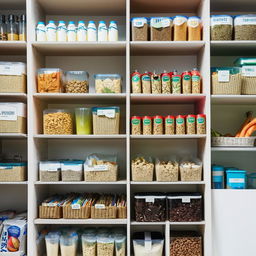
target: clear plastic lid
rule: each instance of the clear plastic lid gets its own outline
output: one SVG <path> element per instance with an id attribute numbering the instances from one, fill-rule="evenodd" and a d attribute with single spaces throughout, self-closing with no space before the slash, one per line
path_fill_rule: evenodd
<path id="1" fill-rule="evenodd" d="M 239 58 L 235 60 L 234 65 L 238 67 L 241 67 L 247 65 L 256 65 L 256 58 Z"/>
<path id="2" fill-rule="evenodd" d="M 92 110 L 93 114 L 101 115 L 103 116 L 107 114 L 106 112 L 109 111 L 114 111 L 114 113 L 119 113 L 120 111 L 120 107 L 116 107 L 114 106 L 112 107 L 93 107 Z"/>
<path id="3" fill-rule="evenodd" d="M 122 79 L 122 77 L 118 74 L 95 74 L 94 77 L 96 79 L 109 79 L 107 78 L 112 79 Z"/>
<path id="4" fill-rule="evenodd" d="M 26 64 L 22 62 L 6 62 L 0 61 L 0 75 L 19 75 L 26 74 Z"/>
<path id="5" fill-rule="evenodd" d="M 67 71 L 66 70 L 65 75 L 66 80 L 78 80 L 82 81 L 87 80 L 89 79 L 89 75 L 88 72 L 84 71 Z"/>
<path id="6" fill-rule="evenodd" d="M 44 116 L 45 114 L 58 113 L 67 113 L 71 114 L 73 112 L 71 110 L 63 109 L 45 109 L 43 112 Z"/>
<path id="7" fill-rule="evenodd" d="M 40 68 L 42 69 L 38 69 L 37 73 L 38 75 L 41 74 L 47 74 L 58 73 L 62 73 L 62 70 L 58 68 Z"/>

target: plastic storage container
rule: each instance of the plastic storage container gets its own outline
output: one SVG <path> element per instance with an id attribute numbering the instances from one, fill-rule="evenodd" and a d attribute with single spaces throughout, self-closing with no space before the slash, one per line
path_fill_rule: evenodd
<path id="1" fill-rule="evenodd" d="M 61 256 L 75 256 L 77 255 L 78 239 L 78 235 L 75 233 L 69 233 L 71 234 L 66 234 L 61 236 L 60 238 L 60 242 Z"/>
<path id="2" fill-rule="evenodd" d="M 58 161 L 41 161 L 39 164 L 40 181 L 45 182 L 53 182 L 60 181 L 61 163 Z"/>
<path id="3" fill-rule="evenodd" d="M 0 85 L 1 83 L 0 89 L 0 93 L 26 93 L 26 64 L 21 62 L 0 62 Z"/>
<path id="4" fill-rule="evenodd" d="M 152 133 L 152 117 L 148 116 L 143 116 L 142 118 L 143 134 L 144 135 L 151 135 Z"/>
<path id="5" fill-rule="evenodd" d="M 92 107 L 93 119 L 93 134 L 96 135 L 104 135 L 119 134 L 120 126 L 120 108 L 118 107 L 94 107 L 93 109 Z"/>
<path id="6" fill-rule="evenodd" d="M 63 91 L 63 83 L 62 79 L 63 73 L 61 69 L 57 68 L 42 68 L 37 71 L 37 82 L 38 92 L 41 93 L 59 93 Z"/>
<path id="7" fill-rule="evenodd" d="M 234 36 L 235 40 L 256 40 L 256 15 L 254 14 L 250 14 L 246 15 L 239 15 L 234 18 Z"/>
<path id="8" fill-rule="evenodd" d="M 96 251 L 97 253 L 97 236 L 94 234 L 93 233 L 89 234 L 87 233 L 82 235 L 82 248 L 83 256 L 97 256 Z"/>
<path id="9" fill-rule="evenodd" d="M 120 75 L 118 74 L 97 74 L 94 76 L 95 80 L 95 89 L 96 93 L 121 93 L 122 79 Z"/>
<path id="10" fill-rule="evenodd" d="M 59 134 L 64 134 L 68 135 L 69 134 L 73 134 L 73 117 L 70 111 L 69 110 L 61 109 L 47 109 L 43 111 L 43 130 L 44 134 L 56 135 Z"/>
<path id="11" fill-rule="evenodd" d="M 0 103 L 0 133 L 26 133 L 26 122 L 27 118 L 26 109 L 26 104 L 22 103 L 8 102 L 3 102 L 5 103 Z"/>
<path id="12" fill-rule="evenodd" d="M 143 132 L 141 132 L 142 128 L 142 126 L 141 122 L 142 118 L 138 116 L 132 116 L 131 119 L 131 125 L 132 135 L 139 135 Z"/>
<path id="13" fill-rule="evenodd" d="M 181 181 L 187 182 L 200 181 L 202 180 L 202 162 L 198 159 L 189 158 L 181 161 L 180 166 L 180 175 Z"/>
<path id="14" fill-rule="evenodd" d="M 225 170 L 223 166 L 213 165 L 212 168 L 212 188 L 215 189 L 224 189 L 225 183 L 224 184 L 225 180 L 224 181 L 225 174 Z"/>
<path id="15" fill-rule="evenodd" d="M 188 30 L 188 41 L 198 41 L 202 40 L 202 25 L 201 18 L 196 16 L 191 16 L 193 17 L 189 17 L 187 22 Z"/>
<path id="16" fill-rule="evenodd" d="M 223 67 L 221 68 L 213 68 L 211 69 L 212 75 L 212 94 L 215 95 L 239 95 L 241 94 L 242 84 L 241 69 L 237 67 Z"/>
<path id="17" fill-rule="evenodd" d="M 46 252 L 46 256 L 58 256 L 59 254 L 59 243 L 60 237 L 59 233 L 55 232 L 50 232 L 46 235 L 45 236 Z"/>
<path id="18" fill-rule="evenodd" d="M 134 234 L 133 238 L 133 242 L 134 256 L 150 256 L 148 255 L 157 256 L 161 256 L 163 255 L 164 241 L 162 234 L 159 232 L 138 232 Z"/>
<path id="19" fill-rule="evenodd" d="M 172 29 L 173 23 L 172 18 L 168 17 L 152 17 L 150 20 L 150 37 L 151 41 L 171 41 L 172 39 Z"/>
<path id="20" fill-rule="evenodd" d="M 247 180 L 246 171 L 242 170 L 227 170 L 226 173 L 226 185 L 227 189 L 246 189 L 247 187 Z"/>
<path id="21" fill-rule="evenodd" d="M 144 182 L 149 181 L 153 181 L 154 167 L 151 157 L 139 156 L 132 160 L 132 167 L 131 165 L 132 173 L 132 180 L 135 181 L 140 181 Z"/>
<path id="22" fill-rule="evenodd" d="M 156 180 L 160 182 L 177 182 L 179 177 L 179 164 L 175 159 L 171 159 L 172 158 L 168 159 L 163 160 L 156 159 L 155 165 L 156 175 Z"/>
<path id="23" fill-rule="evenodd" d="M 250 173 L 252 174 L 248 174 L 248 188 L 251 189 L 256 189 L 256 173 Z"/>
<path id="24" fill-rule="evenodd" d="M 202 195 L 198 193 L 180 193 L 178 194 L 171 194 L 167 196 L 168 202 L 168 215 L 169 221 L 174 222 L 197 222 L 202 221 L 203 206 L 202 203 Z"/>
<path id="25" fill-rule="evenodd" d="M 69 71 L 65 72 L 65 83 L 64 88 L 66 93 L 89 93 L 89 74 L 85 71 Z"/>
<path id="26" fill-rule="evenodd" d="M 19 162 L 0 162 L 0 181 L 3 182 L 14 182 L 25 181 L 26 179 L 26 170 L 27 164 L 23 162 L 17 163 Z"/>
<path id="27" fill-rule="evenodd" d="M 233 17 L 229 15 L 212 15 L 211 18 L 211 40 L 219 41 L 220 40 L 232 40 L 233 38 Z"/>
<path id="28" fill-rule="evenodd" d="M 136 17 L 131 19 L 132 33 L 132 40 L 135 41 L 148 41 L 149 37 L 149 29 L 148 22 L 147 18 L 143 17 Z"/>
<path id="29" fill-rule="evenodd" d="M 166 197 L 164 194 L 158 193 L 139 193 L 135 195 L 135 220 L 138 222 L 161 222 L 166 220 Z"/>
<path id="30" fill-rule="evenodd" d="M 61 173 L 62 181 L 82 181 L 83 179 L 83 165 L 84 161 L 76 160 L 74 161 L 65 161 L 61 162 Z"/>
<path id="31" fill-rule="evenodd" d="M 188 19 L 187 16 L 186 16 L 179 15 L 175 16 L 173 20 L 174 30 L 174 41 L 186 41 L 187 39 L 187 23 Z"/>
<path id="32" fill-rule="evenodd" d="M 115 255 L 118 256 L 126 256 L 126 236 L 122 234 L 118 234 L 120 235 L 115 235 Z"/>
<path id="33" fill-rule="evenodd" d="M 77 108 L 75 109 L 76 127 L 76 133 L 79 135 L 85 135 L 92 134 L 92 113 L 91 108 Z"/>

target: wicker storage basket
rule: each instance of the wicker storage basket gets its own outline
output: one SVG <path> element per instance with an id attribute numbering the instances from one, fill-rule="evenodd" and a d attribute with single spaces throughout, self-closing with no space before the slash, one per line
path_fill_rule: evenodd
<path id="1" fill-rule="evenodd" d="M 242 94 L 245 95 L 256 95 L 256 77 L 252 77 L 244 76 L 242 78 Z"/>
<path id="2" fill-rule="evenodd" d="M 66 219 L 86 219 L 90 218 L 91 214 L 91 207 L 86 206 L 82 207 L 81 207 L 77 209 L 72 208 L 71 205 L 66 205 L 68 206 L 63 206 L 63 218 Z"/>
<path id="3" fill-rule="evenodd" d="M 91 208 L 91 218 L 96 219 L 116 219 L 117 217 L 117 207 L 113 206 L 102 207 L 99 207 L 99 209 L 97 205 Z"/>
<path id="4" fill-rule="evenodd" d="M 62 218 L 63 214 L 62 207 L 58 206 L 39 206 L 39 218 L 44 219 L 57 219 Z"/>
<path id="5" fill-rule="evenodd" d="M 19 76 L 4 75 L 0 75 L 0 93 L 26 93 L 26 82 L 27 78 L 25 74 L 23 74 Z"/>
<path id="6" fill-rule="evenodd" d="M 26 179 L 26 164 L 24 163 L 0 163 L 0 181 L 3 182 L 18 182 L 25 181 Z"/>
<path id="7" fill-rule="evenodd" d="M 126 219 L 127 217 L 127 207 L 117 207 L 117 218 L 120 219 Z"/>
<path id="8" fill-rule="evenodd" d="M 255 137 L 245 137 L 241 138 L 231 137 L 212 137 L 212 146 L 219 147 L 254 147 Z"/>

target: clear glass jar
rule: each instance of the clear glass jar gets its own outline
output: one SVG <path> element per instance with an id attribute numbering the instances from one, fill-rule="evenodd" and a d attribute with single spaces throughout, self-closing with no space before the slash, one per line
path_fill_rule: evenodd
<path id="1" fill-rule="evenodd" d="M 65 83 L 64 88 L 66 93 L 89 93 L 89 74 L 85 71 L 69 71 L 65 72 Z"/>
<path id="2" fill-rule="evenodd" d="M 7 33 L 8 41 L 17 41 L 19 40 L 18 27 L 18 26 L 15 19 L 15 15 L 9 15 L 8 18 L 7 29 Z"/>

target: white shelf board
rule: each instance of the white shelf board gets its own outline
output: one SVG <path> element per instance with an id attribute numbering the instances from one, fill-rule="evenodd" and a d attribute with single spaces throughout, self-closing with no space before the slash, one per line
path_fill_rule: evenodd
<path id="1" fill-rule="evenodd" d="M 200 101 L 205 100 L 206 95 L 204 94 L 185 94 L 177 95 L 169 94 L 171 95 L 162 94 L 158 95 L 148 94 L 131 94 L 131 103 L 138 103 L 136 104 L 143 103 L 155 103 L 159 104 L 160 103 L 164 104 L 169 103 L 196 103 Z"/>
<path id="2" fill-rule="evenodd" d="M 65 182 L 61 181 L 55 182 L 45 182 L 37 181 L 33 184 L 38 185 L 123 185 L 127 184 L 127 181 L 123 180 L 119 181 L 113 182 L 88 182 L 84 181 L 74 182 Z"/>
<path id="3" fill-rule="evenodd" d="M 249 41 L 243 40 L 245 41 L 211 41 L 211 54 L 214 56 L 241 56 L 252 55 L 252 53 L 256 51 L 256 41 Z"/>
<path id="4" fill-rule="evenodd" d="M 205 221 L 202 221 L 198 222 L 168 222 L 168 224 L 176 226 L 186 225 L 184 226 L 199 225 L 205 225 Z"/>
<path id="5" fill-rule="evenodd" d="M 155 55 L 153 56 L 162 55 L 194 55 L 199 54 L 200 50 L 204 48 L 205 42 L 203 41 L 132 41 L 134 42 L 130 42 L 131 50 L 131 55 L 143 56 L 144 55 Z"/>
<path id="6" fill-rule="evenodd" d="M 25 101 L 27 98 L 27 94 L 25 93 L 0 93 L 0 99 L 3 100 L 7 101 L 8 100 L 15 100 L 20 101 L 18 100 Z"/>
<path id="7" fill-rule="evenodd" d="M 114 56 L 125 55 L 126 45 L 126 41 L 121 41 L 117 42 L 33 42 L 32 44 L 34 48 L 35 48 L 44 55 L 55 56 L 71 56 L 75 55 L 82 56 Z"/>
<path id="8" fill-rule="evenodd" d="M 11 138 L 15 139 L 18 138 L 16 139 L 23 138 L 27 138 L 27 135 L 26 134 L 14 133 L 0 133 L 0 138 L 7 139 L 13 139 Z"/>
<path id="9" fill-rule="evenodd" d="M 176 182 L 159 182 L 155 181 L 151 182 L 142 182 L 130 181 L 131 185 L 158 185 L 156 186 L 163 185 L 185 185 L 183 186 L 188 185 L 204 185 L 205 183 L 204 181 L 192 182 L 184 182 L 180 181 Z"/>
<path id="10" fill-rule="evenodd" d="M 211 0 L 211 11 L 224 13 L 225 12 L 244 12 L 249 13 L 254 12 L 256 11 L 255 0 L 243 0 L 241 3 L 241 0 Z"/>
<path id="11" fill-rule="evenodd" d="M 22 41 L 0 41 L 0 55 L 26 55 L 26 42 Z M 0 5 L 1 7 L 1 3 Z"/>
<path id="12" fill-rule="evenodd" d="M 212 146 L 211 151 L 216 152 L 225 152 L 232 151 L 241 152 L 239 151 L 244 152 L 252 152 L 256 151 L 256 147 L 213 147 Z"/>
<path id="13" fill-rule="evenodd" d="M 136 226 L 149 226 L 162 225 L 166 225 L 166 222 L 139 222 L 133 221 L 132 220 L 131 225 Z"/>
<path id="14" fill-rule="evenodd" d="M 170 13 L 174 13 L 179 12 L 177 13 L 184 12 L 182 13 L 191 12 L 196 13 L 200 4 L 203 0 L 184 0 L 180 1 L 172 0 L 162 0 L 157 2 L 157 5 L 155 0 L 131 0 L 131 12 L 134 13 L 166 13 L 166 12 Z"/>
<path id="15" fill-rule="evenodd" d="M 0 182 L 0 185 L 26 185 L 29 183 L 26 181 L 22 181 L 24 182 Z"/>
<path id="16" fill-rule="evenodd" d="M 211 99 L 212 104 L 218 104 L 229 105 L 246 104 L 256 104 L 256 95 L 213 95 L 212 94 Z"/>
<path id="17" fill-rule="evenodd" d="M 126 137 L 127 136 L 122 134 L 120 135 L 50 135 L 38 134 L 33 136 L 35 137 L 33 138 L 42 139 L 125 139 Z"/>
<path id="18" fill-rule="evenodd" d="M 132 220 L 131 225 L 137 226 L 135 225 L 140 226 L 144 226 L 149 225 L 147 226 L 160 225 L 184 225 L 188 226 L 193 225 L 205 225 L 205 221 L 195 222 L 172 222 L 168 221 L 162 222 L 139 222 L 133 221 Z"/>
<path id="19" fill-rule="evenodd" d="M 130 135 L 131 139 L 199 139 L 206 138 L 206 135 Z"/>
<path id="20" fill-rule="evenodd" d="M 41 5 L 47 14 L 62 15 L 78 15 L 101 16 L 106 16 L 125 15 L 126 0 L 96 0 L 98 1 L 92 0 L 71 0 L 73 1 L 65 0 L 37 0 Z"/>
<path id="21" fill-rule="evenodd" d="M 40 219 L 38 218 L 34 220 L 34 224 L 40 224 L 45 225 L 50 224 L 50 225 L 54 224 L 58 225 L 71 224 L 69 225 L 80 224 L 78 225 L 86 224 L 90 224 L 95 225 L 99 224 L 112 225 L 116 225 L 127 224 L 127 219 Z"/>

